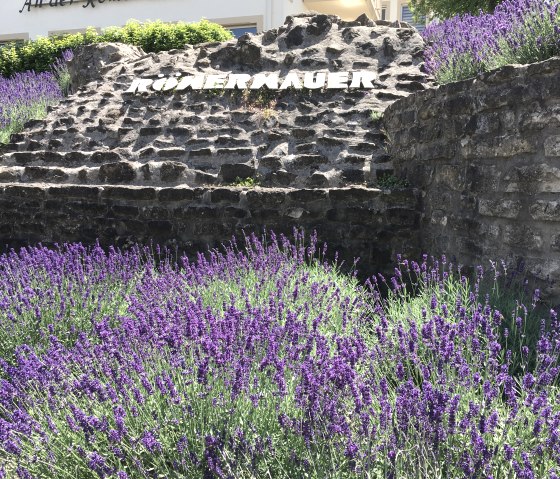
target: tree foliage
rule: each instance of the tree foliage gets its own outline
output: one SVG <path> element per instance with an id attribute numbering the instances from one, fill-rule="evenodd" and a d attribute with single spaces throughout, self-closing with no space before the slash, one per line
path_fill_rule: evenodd
<path id="1" fill-rule="evenodd" d="M 486 12 L 492 12 L 501 0 L 410 0 L 410 6 L 416 17 L 426 16 L 429 17 L 437 17 L 441 19 L 449 18 L 456 15 L 467 13 L 475 14 L 482 10 Z"/>

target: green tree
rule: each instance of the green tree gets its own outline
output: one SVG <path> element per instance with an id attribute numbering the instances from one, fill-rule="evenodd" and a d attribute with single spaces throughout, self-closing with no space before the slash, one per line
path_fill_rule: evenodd
<path id="1" fill-rule="evenodd" d="M 492 12 L 501 0 L 410 0 L 410 5 L 416 17 L 426 16 L 429 17 L 437 17 L 443 19 L 451 17 L 458 14 L 470 13 L 475 14 L 481 10 L 487 12 Z"/>

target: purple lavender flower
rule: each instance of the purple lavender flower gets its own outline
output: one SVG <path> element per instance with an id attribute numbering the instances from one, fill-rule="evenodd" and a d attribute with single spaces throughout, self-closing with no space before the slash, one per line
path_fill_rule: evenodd
<path id="1" fill-rule="evenodd" d="M 526 63 L 544 60 L 560 53 L 560 17 L 558 13 L 560 2 L 556 0 L 506 0 L 499 3 L 493 14 L 465 15 L 457 16 L 439 23 L 435 23 L 427 27 L 423 34 L 424 38 L 428 45 L 425 52 L 426 68 L 442 83 L 464 79 L 485 71 L 510 63 Z"/>

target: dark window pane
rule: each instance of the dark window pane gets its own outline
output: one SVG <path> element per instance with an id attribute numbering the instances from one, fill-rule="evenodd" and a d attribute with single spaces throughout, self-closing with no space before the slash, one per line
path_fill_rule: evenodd
<path id="1" fill-rule="evenodd" d="M 413 13 L 407 5 L 403 5 L 402 8 L 402 21 L 410 24 L 417 28 L 417 30 L 422 31 L 425 29 L 425 17 L 421 17 L 419 22 L 418 23 L 414 21 L 414 17 Z"/>
<path id="2" fill-rule="evenodd" d="M 248 26 L 246 27 L 241 27 L 229 28 L 229 30 L 233 33 L 236 38 L 238 38 L 244 34 L 247 33 L 256 34 L 258 29 L 254 26 Z"/>

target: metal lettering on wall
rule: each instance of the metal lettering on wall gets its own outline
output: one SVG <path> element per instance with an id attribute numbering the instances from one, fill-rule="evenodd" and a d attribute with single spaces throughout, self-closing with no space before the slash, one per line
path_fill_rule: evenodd
<path id="1" fill-rule="evenodd" d="M 373 82 L 377 79 L 377 74 L 369 71 L 360 71 L 356 72 L 312 72 L 302 73 L 290 72 L 282 79 L 278 73 L 261 73 L 256 75 L 227 73 L 186 75 L 179 73 L 168 77 L 161 75 L 156 79 L 148 79 L 136 78 L 125 92 L 130 93 L 163 92 L 172 91 L 181 92 L 189 89 L 193 90 L 236 89 L 246 89 L 257 90 L 264 87 L 273 90 L 286 90 L 290 88 L 298 90 L 304 89 L 357 89 L 361 88 L 368 89 L 376 88 Z"/>
<path id="2" fill-rule="evenodd" d="M 62 7 L 80 3 L 83 3 L 82 7 L 85 8 L 90 7 L 95 8 L 96 4 L 102 4 L 106 2 L 111 2 L 120 1 L 122 0 L 25 0 L 24 4 L 22 8 L 18 13 L 22 13 L 24 10 L 31 11 L 31 8 L 52 7 Z"/>

